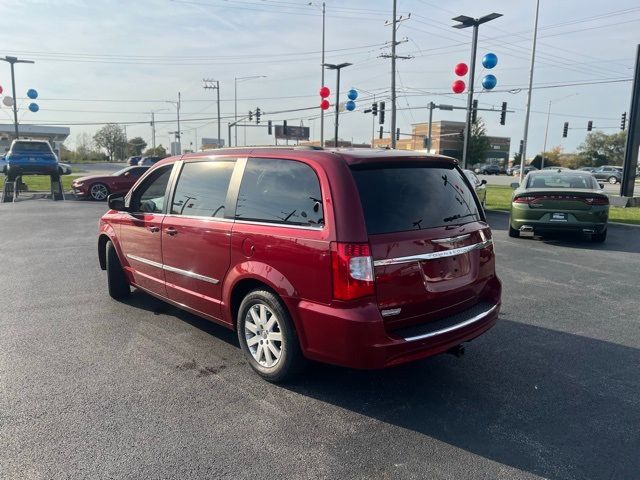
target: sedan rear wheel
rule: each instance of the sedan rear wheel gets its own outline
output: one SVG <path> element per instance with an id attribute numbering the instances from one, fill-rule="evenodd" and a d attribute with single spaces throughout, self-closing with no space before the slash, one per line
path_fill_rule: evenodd
<path id="1" fill-rule="evenodd" d="M 617 179 L 615 176 L 611 176 L 610 178 L 609 176 L 608 182 L 611 184 L 616 184 L 618 180 Z"/>
<path id="2" fill-rule="evenodd" d="M 603 232 L 596 234 L 592 234 L 591 239 L 593 242 L 602 243 L 606 240 L 607 234 L 607 230 L 606 228 Z"/>
<path id="3" fill-rule="evenodd" d="M 90 186 L 90 197 L 94 200 L 98 201 L 102 201 L 106 199 L 110 192 L 107 186 L 102 183 L 96 183 Z"/>

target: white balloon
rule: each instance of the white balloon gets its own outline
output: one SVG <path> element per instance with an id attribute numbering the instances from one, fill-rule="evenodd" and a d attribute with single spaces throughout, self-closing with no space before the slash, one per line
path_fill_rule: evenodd
<path id="1" fill-rule="evenodd" d="M 3 104 L 8 107 L 9 107 L 13 106 L 14 102 L 13 98 L 10 96 L 5 96 L 3 99 Z"/>

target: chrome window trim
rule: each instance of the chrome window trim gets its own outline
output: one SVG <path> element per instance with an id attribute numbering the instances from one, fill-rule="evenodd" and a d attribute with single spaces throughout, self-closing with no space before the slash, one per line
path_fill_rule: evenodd
<path id="1" fill-rule="evenodd" d="M 170 214 L 166 214 L 166 217 L 192 219 L 210 221 L 219 221 L 229 223 L 233 223 L 234 221 L 233 219 L 222 217 L 212 217 L 192 215 Z"/>
<path id="2" fill-rule="evenodd" d="M 219 283 L 219 280 L 211 277 L 206 276 L 189 271 L 166 265 L 131 254 L 127 254 L 127 257 L 140 262 L 163 270 L 197 279 L 214 284 Z"/>
<path id="3" fill-rule="evenodd" d="M 302 229 L 306 230 L 321 231 L 325 228 L 324 225 L 318 227 L 307 225 L 301 225 L 270 222 L 256 221 L 243 220 L 235 219 L 235 223 L 254 225 L 272 226 L 286 228 Z"/>
<path id="4" fill-rule="evenodd" d="M 416 341 L 421 340 L 440 335 L 454 331 L 458 329 L 463 328 L 485 318 L 494 312 L 498 308 L 498 304 L 490 308 L 490 309 L 475 316 L 467 320 L 449 327 L 445 328 L 435 331 L 420 335 L 409 337 L 405 337 L 404 340 L 408 342 Z"/>
<path id="5" fill-rule="evenodd" d="M 373 265 L 376 267 L 391 265 L 417 262 L 442 258 L 450 257 L 467 253 L 478 249 L 482 249 L 494 243 L 491 238 L 484 241 L 471 245 L 448 250 L 441 251 L 403 257 L 399 257 L 387 259 L 375 260 Z"/>

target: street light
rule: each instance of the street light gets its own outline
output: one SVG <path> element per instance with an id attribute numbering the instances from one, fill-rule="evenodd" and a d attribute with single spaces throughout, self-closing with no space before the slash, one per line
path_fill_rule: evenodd
<path id="1" fill-rule="evenodd" d="M 266 78 L 266 75 L 253 75 L 255 76 L 238 77 L 234 77 L 234 120 L 235 124 L 234 129 L 234 146 L 237 146 L 237 124 L 238 120 L 237 113 L 237 84 L 239 80 L 248 80 L 262 78 Z"/>
<path id="2" fill-rule="evenodd" d="M 182 155 L 181 142 L 180 117 L 181 96 L 181 92 L 178 92 L 178 98 L 177 102 L 167 100 L 166 103 L 170 103 L 176 105 L 177 115 L 177 129 L 176 134 L 177 146 L 177 150 L 176 155 Z"/>
<path id="3" fill-rule="evenodd" d="M 463 154 L 463 168 L 467 168 L 467 159 L 470 142 L 471 128 L 471 121 L 474 83 L 475 67 L 477 51 L 478 29 L 479 25 L 501 17 L 503 14 L 496 13 L 492 13 L 479 18 L 474 18 L 462 15 L 451 19 L 459 23 L 452 28 L 461 29 L 473 27 L 471 60 L 470 63 L 469 81 L 467 105 L 467 113 L 465 127 Z"/>
<path id="4" fill-rule="evenodd" d="M 167 109 L 158 109 L 160 110 L 155 110 L 150 112 L 151 116 L 152 138 L 152 148 L 154 152 L 154 156 L 155 155 L 156 143 L 156 139 L 155 118 L 155 113 L 169 110 Z"/>
<path id="5" fill-rule="evenodd" d="M 16 87 L 14 69 L 14 63 L 28 63 L 32 64 L 36 62 L 35 61 L 18 59 L 17 57 L 9 56 L 5 56 L 4 58 L 0 58 L 0 60 L 10 63 L 12 84 L 13 102 L 14 124 L 15 134 L 15 138 L 18 139 L 19 137 L 17 110 Z"/>
<path id="6" fill-rule="evenodd" d="M 335 116 L 334 139 L 334 145 L 337 149 L 338 145 L 338 139 L 339 117 L 339 101 L 340 79 L 340 73 L 341 69 L 353 65 L 350 63 L 332 64 L 324 63 L 323 66 L 331 70 L 336 70 L 337 74 L 336 89 Z"/>

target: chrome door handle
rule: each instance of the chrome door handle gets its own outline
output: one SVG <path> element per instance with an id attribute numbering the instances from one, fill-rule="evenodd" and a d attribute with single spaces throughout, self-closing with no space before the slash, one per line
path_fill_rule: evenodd
<path id="1" fill-rule="evenodd" d="M 166 229 L 166 233 L 169 235 L 173 236 L 177 234 L 179 232 L 174 228 L 170 227 Z"/>

